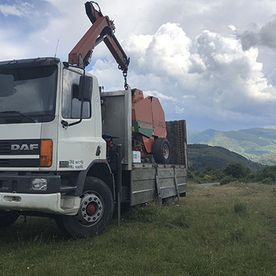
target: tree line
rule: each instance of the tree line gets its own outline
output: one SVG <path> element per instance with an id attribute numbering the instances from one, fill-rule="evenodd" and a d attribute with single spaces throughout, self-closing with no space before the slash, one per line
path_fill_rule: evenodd
<path id="1" fill-rule="evenodd" d="M 193 168 L 189 168 L 188 173 L 188 180 L 198 183 L 202 183 L 219 182 L 221 185 L 236 181 L 249 183 L 252 182 L 262 183 L 269 184 L 276 184 L 276 166 L 265 166 L 256 172 L 251 171 L 249 168 L 239 163 L 231 163 L 223 169 L 211 169 L 211 168 L 203 170 L 194 170 Z"/>

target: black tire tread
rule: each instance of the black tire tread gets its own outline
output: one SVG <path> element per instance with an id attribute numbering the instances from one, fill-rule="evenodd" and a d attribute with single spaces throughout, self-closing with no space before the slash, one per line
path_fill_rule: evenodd
<path id="1" fill-rule="evenodd" d="M 172 153 L 171 152 L 171 148 L 170 144 L 168 140 L 164 138 L 157 138 L 154 143 L 153 145 L 153 149 L 152 150 L 154 159 L 157 164 L 169 164 L 171 157 L 169 154 L 169 158 L 167 159 L 164 158 L 162 149 L 165 143 L 168 145 L 170 154 Z"/>
<path id="2" fill-rule="evenodd" d="M 95 177 L 87 177 L 84 189 L 84 191 L 93 191 L 101 195 L 105 205 L 105 212 L 102 219 L 99 222 L 99 223 L 89 227 L 82 226 L 78 221 L 76 216 L 60 216 L 56 218 L 57 224 L 61 231 L 65 233 L 66 235 L 75 239 L 84 238 L 101 234 L 112 220 L 114 207 L 112 192 L 105 182 Z"/>

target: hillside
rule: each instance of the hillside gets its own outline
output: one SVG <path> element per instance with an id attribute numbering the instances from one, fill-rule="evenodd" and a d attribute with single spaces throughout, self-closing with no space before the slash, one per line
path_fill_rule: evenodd
<path id="1" fill-rule="evenodd" d="M 234 152 L 232 152 L 224 148 L 220 147 L 216 147 L 200 144 L 189 144 L 188 147 L 188 161 L 189 167 L 195 170 L 216 169 L 223 169 L 232 163 L 239 163 L 248 168 L 252 171 L 256 171 L 261 168 L 261 165 L 251 161 L 240 155 Z"/>
<path id="2" fill-rule="evenodd" d="M 252 129 L 248 129 L 235 131 L 231 131 L 223 132 L 210 129 L 202 132 L 198 132 L 190 135 L 189 139 L 189 143 L 194 144 L 207 144 L 211 146 L 218 146 L 226 148 L 243 156 L 253 161 L 267 165 L 276 165 L 276 129 L 271 129 L 256 128 Z"/>

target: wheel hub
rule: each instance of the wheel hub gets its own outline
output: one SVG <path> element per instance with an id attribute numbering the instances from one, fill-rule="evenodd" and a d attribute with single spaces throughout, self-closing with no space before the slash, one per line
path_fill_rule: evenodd
<path id="1" fill-rule="evenodd" d="M 96 223 L 102 218 L 104 211 L 103 204 L 101 198 L 93 193 L 88 192 L 83 195 L 81 203 L 80 213 L 81 221 L 91 225 Z"/>
<path id="2" fill-rule="evenodd" d="M 89 203 L 86 208 L 86 213 L 90 216 L 91 216 L 95 215 L 96 211 L 97 213 L 98 205 L 94 202 L 90 203 Z"/>

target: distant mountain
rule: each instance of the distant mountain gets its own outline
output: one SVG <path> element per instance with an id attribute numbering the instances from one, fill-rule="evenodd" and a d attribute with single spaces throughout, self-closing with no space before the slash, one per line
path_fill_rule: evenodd
<path id="1" fill-rule="evenodd" d="M 241 163 L 244 167 L 248 168 L 252 171 L 256 171 L 260 169 L 262 165 L 249 160 L 242 156 L 238 154 L 221 147 L 214 147 L 206 145 L 200 144 L 188 144 L 188 161 L 189 167 L 196 170 L 215 169 L 222 169 L 226 168 L 229 164 L 234 163 Z"/>
<path id="2" fill-rule="evenodd" d="M 191 144 L 206 144 L 212 146 L 218 146 L 223 147 L 239 154 L 253 161 L 267 165 L 276 165 L 276 129 L 253 128 L 255 129 L 247 129 L 235 131 L 228 131 L 224 132 L 211 129 L 204 131 L 200 132 L 196 132 L 190 135 L 188 142 Z"/>

